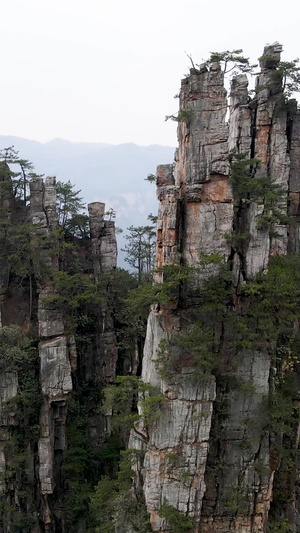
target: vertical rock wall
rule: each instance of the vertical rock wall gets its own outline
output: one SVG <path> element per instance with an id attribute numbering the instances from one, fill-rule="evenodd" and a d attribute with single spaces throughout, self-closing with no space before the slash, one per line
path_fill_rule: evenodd
<path id="1" fill-rule="evenodd" d="M 75 392 L 79 380 L 92 380 L 96 383 L 111 381 L 115 378 L 117 353 L 113 316 L 106 297 L 110 289 L 104 285 L 103 300 L 90 306 L 91 319 L 93 323 L 93 341 L 87 354 L 80 353 L 79 361 L 72 323 L 57 299 L 55 280 L 58 273 L 68 261 L 82 261 L 84 275 L 96 280 L 95 288 L 116 266 L 117 249 L 113 222 L 104 220 L 104 204 L 96 203 L 89 205 L 90 238 L 82 239 L 72 251 L 70 259 L 66 255 L 63 244 L 64 236 L 59 230 L 56 209 L 56 178 L 37 178 L 30 183 L 30 208 L 20 203 L 21 218 L 13 217 L 12 224 L 27 223 L 30 228 L 30 249 L 32 270 L 29 276 L 29 289 L 23 306 L 26 312 L 20 314 L 18 296 L 10 286 L 14 281 L 14 277 L 10 276 L 9 263 L 5 254 L 6 246 L 1 248 L 0 299 L 4 327 L 16 323 L 21 326 L 21 332 L 37 336 L 39 357 L 39 379 L 42 402 L 39 420 L 40 430 L 36 458 L 35 453 L 36 442 L 24 452 L 30 464 L 26 469 L 33 500 L 29 502 L 23 495 L 26 509 L 18 501 L 18 477 L 7 486 L 6 481 L 11 461 L 16 460 L 11 444 L 11 428 L 16 428 L 20 422 L 13 405 L 8 409 L 6 402 L 13 401 L 21 391 L 16 371 L 0 371 L 0 468 L 1 476 L 0 489 L 3 506 L 2 512 L 6 522 L 0 525 L 0 531 L 6 533 L 12 530 L 15 514 L 29 521 L 35 519 L 35 533 L 39 531 L 66 531 L 66 512 L 64 498 L 64 476 L 62 469 L 64 453 L 69 447 L 67 436 L 68 418 L 68 398 Z M 0 189 L 0 221 L 11 220 L 16 210 L 16 200 L 13 199 L 9 174 L 4 172 L 5 187 Z M 89 420 L 85 432 L 97 433 L 97 445 L 105 429 L 101 414 Z"/>
<path id="2" fill-rule="evenodd" d="M 11 219 L 12 209 L 12 186 L 9 177 L 8 168 L 6 163 L 2 162 L 0 166 L 0 221 L 9 220 Z M 7 289 L 9 280 L 9 267 L 5 251 L 5 238 L 3 237 L 0 243 L 0 313 L 0 327 L 2 324 L 2 314 L 4 301 L 5 297 L 5 293 Z"/>
<path id="3" fill-rule="evenodd" d="M 91 237 L 91 251 L 94 273 L 96 282 L 100 282 L 101 276 L 107 276 L 109 272 L 116 268 L 117 262 L 117 246 L 115 234 L 115 229 L 113 221 L 104 220 L 105 208 L 105 203 L 94 202 L 88 205 Z M 114 325 L 114 317 L 112 311 L 107 304 L 103 303 L 99 309 L 99 328 L 97 338 L 97 350 L 99 354 L 93 364 L 89 364 L 90 374 L 92 375 L 96 372 L 100 379 L 104 379 L 108 381 L 114 381 L 116 374 L 117 352 L 117 344 Z M 109 286 L 109 279 L 107 278 L 106 286 Z"/>
<path id="4" fill-rule="evenodd" d="M 282 213 L 298 218 L 299 208 L 299 115 L 296 111 L 290 120 L 284 105 L 280 77 L 273 78 L 280 59 L 281 45 L 276 43 L 265 48 L 257 83 L 256 96 L 251 100 L 248 94 L 248 81 L 244 74 L 233 78 L 230 99 L 230 121 L 226 124 L 227 98 L 220 64 L 212 64 L 209 70 L 204 66 L 192 70 L 181 86 L 178 134 L 179 146 L 175 155 L 175 165 L 159 165 L 157 173 L 158 200 L 157 249 L 156 261 L 159 268 L 169 264 L 199 265 L 200 256 L 216 254 L 231 265 L 235 285 L 248 282 L 258 272 L 267 269 L 272 254 L 287 254 L 287 249 L 299 251 L 299 227 L 277 223 L 273 236 L 265 227 L 259 228 L 258 221 L 265 208 L 263 201 L 249 203 L 236 218 L 239 199 L 233 197 L 230 179 L 230 153 L 243 154 L 247 158 L 260 160 L 255 176 L 268 177 L 282 188 Z M 161 389 L 165 397 L 165 403 L 160 420 L 149 425 L 146 441 L 132 434 L 130 447 L 141 449 L 145 454 L 142 472 L 144 496 L 153 531 L 172 531 L 172 526 L 158 514 L 162 504 L 166 503 L 195 520 L 195 532 L 219 532 L 261 533 L 266 531 L 267 518 L 272 496 L 272 486 L 275 467 L 271 462 L 268 436 L 263 430 L 257 414 L 264 396 L 268 394 L 271 376 L 270 355 L 267 351 L 247 350 L 233 352 L 229 345 L 234 331 L 227 328 L 222 334 L 222 350 L 218 355 L 225 366 L 232 358 L 236 379 L 246 386 L 228 392 L 211 373 L 196 383 L 188 377 L 191 369 L 183 367 L 179 385 L 170 377 L 165 381 L 158 372 L 156 360 L 161 350 L 161 338 L 172 344 L 172 335 L 183 327 L 189 311 L 178 301 L 168 306 L 154 307 L 150 313 L 144 353 L 142 379 Z M 242 252 L 230 242 L 229 236 L 235 234 L 237 225 L 250 236 Z M 201 276 L 218 272 L 218 266 L 211 264 Z M 226 425 L 221 422 L 220 413 L 226 402 Z M 163 283 L 163 273 L 158 273 L 155 280 Z M 288 203 L 287 191 L 292 197 Z"/>

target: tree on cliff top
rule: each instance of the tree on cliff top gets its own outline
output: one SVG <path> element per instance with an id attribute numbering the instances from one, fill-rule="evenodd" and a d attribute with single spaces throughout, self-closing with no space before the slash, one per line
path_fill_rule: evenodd
<path id="1" fill-rule="evenodd" d="M 81 190 L 75 191 L 74 189 L 74 185 L 69 181 L 65 183 L 57 180 L 56 187 L 56 205 L 58 217 L 59 224 L 64 228 L 71 217 L 79 213 L 85 207 L 82 201 L 82 197 L 79 196 Z"/>
<path id="2" fill-rule="evenodd" d="M 65 230 L 78 237 L 85 237 L 89 234 L 88 223 L 88 217 L 84 212 L 85 206 L 80 195 L 81 191 L 74 190 L 75 185 L 69 181 L 65 183 L 60 181 L 56 183 L 56 206 L 59 225 Z"/>
<path id="3" fill-rule="evenodd" d="M 232 74 L 245 73 L 253 73 L 254 68 L 256 68 L 258 64 L 250 64 L 249 58 L 247 58 L 242 55 L 243 51 L 242 49 L 237 49 L 230 51 L 228 50 L 220 52 L 211 52 L 209 59 L 205 62 L 208 67 L 213 63 L 217 62 L 221 64 L 224 74 L 232 72 Z"/>
<path id="4" fill-rule="evenodd" d="M 220 63 L 224 74 L 231 72 L 233 76 L 239 73 L 248 73 L 252 74 L 254 69 L 259 65 L 255 64 L 251 64 L 249 58 L 243 57 L 243 49 L 235 49 L 231 51 L 228 50 L 220 52 L 211 52 L 209 58 L 204 61 L 205 66 L 210 67 L 214 63 Z M 190 60 L 193 68 L 196 70 L 194 62 L 190 54 L 186 54 Z M 200 64 L 196 64 L 196 67 L 200 68 Z"/>
<path id="5" fill-rule="evenodd" d="M 131 226 L 128 229 L 130 233 L 124 237 L 128 242 L 122 250 L 127 253 L 125 260 L 131 267 L 137 270 L 138 280 L 141 281 L 149 281 L 150 279 L 154 264 L 155 250 L 155 237 L 156 235 L 155 226 L 151 225 L 147 226 L 141 226 L 137 227 Z"/>
<path id="6" fill-rule="evenodd" d="M 10 146 L 1 150 L 0 151 L 0 160 L 4 162 L 7 166 L 8 172 L 9 177 L 11 181 L 13 190 L 13 196 L 19 198 L 24 201 L 24 203 L 26 206 L 29 199 L 29 182 L 34 179 L 42 176 L 34 173 L 34 164 L 27 159 L 23 159 L 19 157 L 19 152 L 13 148 L 15 146 Z M 15 169 L 16 170 L 12 170 L 11 166 Z"/>
<path id="7" fill-rule="evenodd" d="M 300 67 L 298 66 L 299 60 L 298 58 L 289 62 L 281 61 L 278 66 L 278 72 L 282 79 L 282 88 L 283 92 L 287 98 L 291 97 L 292 93 L 300 91 Z"/>

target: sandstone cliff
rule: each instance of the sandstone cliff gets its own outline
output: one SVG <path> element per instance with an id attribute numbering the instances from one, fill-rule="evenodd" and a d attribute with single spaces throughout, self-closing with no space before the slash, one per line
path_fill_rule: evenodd
<path id="1" fill-rule="evenodd" d="M 298 531 L 300 526 L 297 496 L 297 453 L 299 425 L 295 414 L 290 429 L 275 430 L 271 423 L 267 405 L 284 373 L 279 346 L 268 342 L 268 332 L 262 333 L 261 342 L 240 343 L 254 316 L 246 311 L 245 289 L 259 273 L 266 272 L 272 256 L 299 250 L 299 229 L 298 224 L 300 179 L 299 166 L 299 113 L 292 102 L 288 105 L 284 101 L 280 76 L 276 76 L 282 46 L 276 43 L 265 48 L 260 64 L 255 96 L 249 98 L 247 76 L 241 73 L 232 80 L 229 105 L 230 117 L 226 123 L 228 104 L 223 75 L 219 62 L 193 70 L 181 83 L 178 141 L 174 164 L 159 166 L 157 172 L 158 217 L 156 263 L 160 270 L 156 275 L 156 282 L 168 281 L 165 264 L 195 267 L 177 298 L 168 305 L 153 306 L 149 317 L 143 362 L 142 379 L 160 389 L 165 398 L 161 408 L 161 417 L 144 428 L 145 439 L 133 432 L 129 446 L 142 452 L 145 457 L 140 471 L 144 496 L 153 531 L 233 532 L 252 533 L 278 530 L 280 521 L 287 531 Z M 194 368 L 188 341 L 184 347 L 177 332 L 190 331 L 193 320 L 200 320 L 204 337 L 208 329 L 213 337 L 215 363 L 201 374 Z M 243 198 L 241 186 L 233 181 L 240 164 L 253 183 L 259 184 L 259 179 L 266 180 L 269 189 L 279 194 L 270 208 L 262 191 L 255 197 L 248 191 Z M 224 277 L 224 268 L 230 272 L 230 295 L 220 313 L 222 299 L 205 308 L 205 299 L 211 297 L 211 292 L 205 292 L 205 280 L 215 274 L 215 287 Z M 290 459 L 289 474 L 285 470 L 283 441 L 289 442 Z M 201 352 L 201 331 L 198 341 L 199 358 L 205 360 L 205 350 Z M 239 333 L 240 322 L 247 314 L 245 328 Z M 297 404 L 297 384 L 293 393 L 294 409 Z M 278 487 L 285 496 L 279 504 Z M 292 363 L 295 381 L 299 369 Z M 287 488 L 286 476 L 293 479 Z M 297 318 L 293 327 L 298 329 Z M 166 373 L 166 360 L 170 364 Z"/>
<path id="2" fill-rule="evenodd" d="M 139 359 L 141 317 L 138 310 L 124 333 L 122 329 L 121 296 L 116 293 L 132 282 L 124 272 L 114 279 L 117 255 L 114 223 L 104 219 L 105 205 L 97 202 L 89 204 L 89 233 L 79 238 L 57 224 L 55 178 L 36 178 L 31 182 L 30 205 L 16 197 L 8 166 L 2 162 L 0 172 L 0 533 L 59 533 L 95 531 L 182 533 L 260 533 L 299 530 L 299 422 L 300 380 L 299 291 L 300 115 L 295 101 L 287 99 L 283 91 L 280 64 L 281 45 L 277 43 L 264 48 L 254 97 L 249 96 L 246 74 L 234 76 L 228 101 L 221 64 L 215 62 L 192 69 L 181 85 L 177 148 L 174 163 L 157 167 L 158 213 L 155 284 L 155 297 L 148 320 L 142 368 Z M 135 420 L 124 462 L 118 472 L 117 464 L 129 433 L 128 420 Z M 108 398 L 119 392 L 116 430 Z M 141 373 L 142 382 L 130 375 Z"/>
<path id="3" fill-rule="evenodd" d="M 114 223 L 104 220 L 105 205 L 97 202 L 89 205 L 90 238 L 80 239 L 71 236 L 67 238 L 59 228 L 56 211 L 56 178 L 37 178 L 30 182 L 30 206 L 14 198 L 8 166 L 1 167 L 2 187 L 0 191 L 1 207 L 1 310 L 0 435 L 0 459 L 1 481 L 0 531 L 67 531 L 76 519 L 77 530 L 85 530 L 84 505 L 88 508 L 88 497 L 80 510 L 82 519 L 72 517 L 77 486 L 85 483 L 85 472 L 79 473 L 76 487 L 72 486 L 73 474 L 68 454 L 83 453 L 72 432 L 73 425 L 98 446 L 105 433 L 105 420 L 96 410 L 91 398 L 83 421 L 79 418 L 81 397 L 88 384 L 96 390 L 101 382 L 114 380 L 116 374 L 117 352 L 113 312 L 108 303 L 109 280 L 98 298 L 99 281 L 106 274 L 116 268 L 117 253 Z M 74 308 L 72 299 L 82 296 Z M 68 409 L 71 399 L 73 403 L 70 415 Z"/>

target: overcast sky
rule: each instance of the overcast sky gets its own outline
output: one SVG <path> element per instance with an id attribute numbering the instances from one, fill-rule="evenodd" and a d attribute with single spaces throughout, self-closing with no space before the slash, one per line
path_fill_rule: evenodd
<path id="1" fill-rule="evenodd" d="M 284 45 L 283 60 L 293 59 L 300 55 L 300 4 L 298 0 L 270 4 L 263 0 L 254 0 L 250 2 L 215 0 L 7 0 L 1 5 L 0 33 L 1 81 L 0 134 L 19 136 L 44 142 L 58 137 L 73 141 L 118 143 L 132 142 L 142 145 L 155 144 L 176 145 L 176 125 L 164 122 L 164 116 L 177 111 L 179 101 L 172 97 L 179 91 L 180 80 L 189 69 L 189 61 L 184 52 L 192 54 L 195 64 L 209 56 L 210 51 L 240 48 L 254 61 L 261 54 L 265 44 L 278 41 Z"/>

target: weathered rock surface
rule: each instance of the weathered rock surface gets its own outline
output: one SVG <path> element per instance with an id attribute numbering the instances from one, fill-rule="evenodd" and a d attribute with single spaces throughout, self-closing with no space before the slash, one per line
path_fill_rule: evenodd
<path id="1" fill-rule="evenodd" d="M 96 282 L 100 281 L 101 276 L 106 275 L 117 267 L 117 244 L 115 234 L 114 222 L 109 220 L 104 220 L 105 210 L 105 203 L 94 202 L 88 205 L 91 239 L 91 250 L 94 273 Z M 104 379 L 111 382 L 114 381 L 116 374 L 117 352 L 117 345 L 114 322 L 114 317 L 111 309 L 103 302 L 99 308 L 99 326 L 97 334 L 97 343 L 99 355 L 89 366 L 91 376 L 96 374 L 100 380 Z"/>
<path id="2" fill-rule="evenodd" d="M 246 159 L 257 158 L 260 162 L 254 177 L 269 177 L 271 182 L 281 186 L 280 210 L 283 215 L 289 214 L 297 220 L 299 213 L 300 182 L 299 177 L 299 112 L 287 117 L 286 106 L 282 104 L 281 80 L 273 75 L 280 61 L 281 44 L 267 46 L 260 61 L 261 71 L 258 77 L 256 97 L 250 99 L 246 75 L 238 75 L 232 82 L 230 98 L 230 121 L 226 124 L 227 98 L 220 64 L 212 64 L 210 68 L 191 69 L 190 76 L 183 80 L 181 88 L 178 133 L 179 146 L 176 152 L 174 165 L 160 165 L 157 170 L 158 219 L 157 230 L 157 267 L 176 263 L 197 267 L 201 255 L 216 254 L 231 265 L 235 286 L 247 282 L 257 273 L 268 268 L 270 256 L 299 250 L 299 227 L 277 222 L 271 231 L 257 224 L 266 209 L 263 201 L 251 202 L 238 213 L 240 199 L 234 196 L 231 186 L 230 154 L 244 154 Z M 270 442 L 261 418 L 264 399 L 269 393 L 271 375 L 270 354 L 263 350 L 234 352 L 230 346 L 233 332 L 225 329 L 222 335 L 224 365 L 228 364 L 228 352 L 234 361 L 235 378 L 241 385 L 234 390 L 225 390 L 220 380 L 208 372 L 199 382 L 188 377 L 193 369 L 183 367 L 180 381 L 160 376 L 156 361 L 161 349 L 161 340 L 169 341 L 182 322 L 180 317 L 187 317 L 189 301 L 185 301 L 184 313 L 179 300 L 168 306 L 153 308 L 149 316 L 144 353 L 142 379 L 160 389 L 166 398 L 161 417 L 144 429 L 144 438 L 140 438 L 133 432 L 129 445 L 144 452 L 144 461 L 141 471 L 144 495 L 153 531 L 172 531 L 172 526 L 158 514 L 164 502 L 195 520 L 195 532 L 219 532 L 262 533 L 266 530 L 276 466 L 270 455 Z M 240 232 L 249 235 L 243 252 L 230 242 L 229 236 L 236 233 L 238 223 Z M 218 266 L 212 264 L 201 276 L 218 272 Z M 163 272 L 156 274 L 156 281 L 163 282 Z M 226 422 L 222 422 L 222 409 L 226 410 Z M 288 191 L 291 196 L 288 207 Z"/>
<path id="3" fill-rule="evenodd" d="M 11 184 L 8 177 L 8 168 L 6 164 L 2 162 L 0 166 L 0 220 L 3 221 L 5 219 L 11 220 L 12 202 L 12 189 Z M 2 312 L 3 304 L 5 297 L 5 293 L 7 289 L 9 281 L 9 274 L 10 270 L 7 258 L 4 252 L 5 248 L 5 237 L 3 236 L 0 240 L 0 328 L 2 324 Z"/>
<path id="4" fill-rule="evenodd" d="M 75 237 L 68 235 L 78 246 L 72 247 L 69 258 L 62 245 L 63 236 L 59 235 L 56 208 L 56 178 L 37 178 L 30 182 L 30 207 L 20 200 L 16 209 L 16 202 L 13 198 L 11 185 L 6 173 L 0 173 L 0 178 L 7 179 L 7 186 L 0 189 L 0 220 L 12 220 L 12 224 L 28 223 L 33 225 L 30 229 L 31 271 L 24 304 L 20 305 L 18 301 L 20 289 L 11 291 L 6 298 L 11 281 L 9 263 L 4 253 L 6 246 L 0 248 L 0 310 L 3 310 L 4 323 L 0 325 L 18 324 L 22 334 L 37 334 L 39 356 L 39 386 L 42 402 L 39 418 L 40 429 L 38 443 L 36 437 L 16 459 L 16 450 L 22 447 L 21 440 L 17 446 L 12 437 L 12 429 L 31 431 L 26 425 L 29 420 L 21 420 L 13 403 L 9 408 L 6 403 L 22 394 L 17 371 L 0 371 L 0 490 L 5 500 L 0 513 L 0 518 L 5 517 L 0 529 L 2 533 L 11 532 L 15 514 L 18 520 L 36 520 L 32 533 L 43 531 L 53 533 L 58 530 L 65 530 L 66 516 L 64 487 L 67 482 L 62 471 L 62 458 L 69 445 L 67 437 L 68 423 L 68 399 L 73 395 L 80 376 L 82 380 L 98 383 L 115 380 L 117 352 L 113 313 L 107 302 L 108 287 L 102 301 L 89 310 L 90 341 L 85 352 L 78 353 L 78 338 L 74 323 L 60 302 L 55 283 L 57 274 L 73 261 L 81 264 L 84 276 L 88 279 L 95 277 L 96 283 L 116 267 L 117 254 L 114 223 L 103 219 L 105 204 L 95 203 L 90 205 L 90 236 L 77 242 Z M 94 412 L 86 427 L 95 446 L 99 446 L 106 430 L 106 423 L 103 416 Z M 22 470 L 10 474 L 10 461 L 26 461 L 24 474 Z M 26 488 L 26 496 L 18 497 L 22 475 Z M 84 531 L 85 517 L 77 530 Z M 23 368 L 22 379 L 26 378 L 26 368 Z M 40 405 L 37 397 L 37 410 Z M 29 417 L 32 408 L 29 404 Z"/>
<path id="5" fill-rule="evenodd" d="M 52 494 L 55 486 L 55 476 L 54 469 L 56 449 L 54 445 L 55 411 L 57 399 L 64 405 L 63 430 L 65 432 L 66 420 L 66 400 L 72 389 L 71 367 L 65 332 L 65 325 L 61 310 L 55 303 L 51 303 L 51 296 L 55 293 L 50 280 L 44 281 L 43 271 L 50 269 L 52 273 L 58 270 L 58 256 L 49 249 L 50 232 L 57 228 L 55 178 L 47 178 L 45 182 L 40 177 L 30 184 L 31 194 L 31 220 L 36 229 L 32 234 L 32 248 L 35 250 L 39 249 L 39 261 L 34 265 L 39 294 L 38 303 L 38 326 L 40 341 L 39 347 L 41 388 L 43 399 L 43 403 L 40 416 L 41 434 L 38 446 L 39 460 L 39 476 L 42 495 Z M 45 504 L 44 522 L 51 528 L 52 521 L 48 506 Z"/>
<path id="6" fill-rule="evenodd" d="M 3 372 L 0 376 L 0 477 L 0 493 L 4 493 L 6 489 L 5 478 L 5 474 L 7 466 L 7 462 L 5 452 L 5 446 L 9 440 L 9 426 L 14 424 L 15 412 L 14 407 L 7 408 L 6 403 L 16 397 L 18 390 L 18 377 L 16 372 Z"/>

